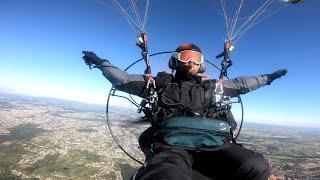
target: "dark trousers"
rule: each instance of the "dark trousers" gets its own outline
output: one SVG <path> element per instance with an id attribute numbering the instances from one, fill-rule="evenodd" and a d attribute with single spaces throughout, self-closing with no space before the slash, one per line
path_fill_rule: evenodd
<path id="1" fill-rule="evenodd" d="M 179 148 L 160 147 L 154 150 L 147 158 L 146 165 L 139 170 L 133 177 L 132 179 L 141 180 L 205 180 L 213 179 L 218 180 L 229 179 L 227 180 L 235 179 L 239 180 L 246 179 L 263 180 L 268 179 L 269 171 L 268 163 L 262 155 L 246 149 L 239 145 L 231 144 L 227 147 L 216 151 L 189 151 Z"/>

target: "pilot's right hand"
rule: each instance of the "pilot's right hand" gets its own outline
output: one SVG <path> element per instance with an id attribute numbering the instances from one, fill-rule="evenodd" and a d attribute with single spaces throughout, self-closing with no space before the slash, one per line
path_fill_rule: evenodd
<path id="1" fill-rule="evenodd" d="M 83 51 L 81 52 L 85 55 L 82 57 L 87 65 L 89 65 L 89 66 L 93 64 L 97 66 L 101 65 L 102 63 L 106 61 L 106 60 L 100 58 L 94 53 L 90 51 Z"/>

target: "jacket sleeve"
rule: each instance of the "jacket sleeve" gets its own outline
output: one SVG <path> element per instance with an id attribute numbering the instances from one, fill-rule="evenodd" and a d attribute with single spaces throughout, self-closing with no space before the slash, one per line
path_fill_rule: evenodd
<path id="1" fill-rule="evenodd" d="M 147 95 L 146 86 L 147 81 L 145 75 L 139 74 L 129 74 L 115 66 L 108 61 L 107 60 L 99 66 L 99 68 L 102 72 L 105 78 L 109 80 L 116 89 L 141 97 L 145 97 Z"/>
<path id="2" fill-rule="evenodd" d="M 262 76 L 250 76 L 238 77 L 233 79 L 227 80 L 225 80 L 223 85 L 227 93 L 228 92 L 233 92 L 231 93 L 233 97 L 238 95 L 241 94 L 245 94 L 251 91 L 255 90 L 264 86 L 267 85 L 268 79 L 269 78 L 265 75 L 260 75 Z"/>

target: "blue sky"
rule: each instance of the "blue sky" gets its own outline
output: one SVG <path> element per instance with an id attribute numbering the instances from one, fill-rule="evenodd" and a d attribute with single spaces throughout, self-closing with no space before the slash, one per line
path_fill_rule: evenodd
<path id="1" fill-rule="evenodd" d="M 102 57 L 108 59 L 120 68 L 124 68 L 134 60 L 140 58 L 139 49 L 135 46 L 136 34 L 117 10 L 106 4 L 112 0 L 31 0 L 25 1 L 19 0 L 0 0 L 0 87 L 17 92 L 39 96 L 48 96 L 101 104 L 105 103 L 110 85 L 104 78 L 98 70 L 89 70 L 82 60 L 81 50 L 92 50 Z M 265 87 L 243 96 L 246 119 L 254 121 L 277 122 L 319 126 L 320 122 L 319 104 L 320 100 L 318 93 L 320 89 L 319 71 L 320 31 L 320 0 L 307 0 L 302 4 L 279 7 L 270 16 L 247 32 L 233 52 L 232 57 L 234 64 L 229 70 L 229 76 L 234 77 L 242 75 L 258 75 L 270 73 L 280 68 L 288 68 L 287 76 L 274 82 L 271 86 Z M 191 1 L 176 1 L 162 0 L 152 2 L 147 30 L 150 40 L 149 44 L 150 52 L 168 51 L 173 50 L 180 44 L 184 42 L 194 42 L 200 46 L 206 58 L 211 60 L 218 65 L 219 61 L 213 59 L 222 49 L 225 32 L 223 17 L 218 14 L 213 6 L 213 0 Z M 167 71 L 166 63 L 169 55 L 154 58 L 153 66 L 156 70 L 160 67 Z M 208 68 L 207 75 L 215 78 L 219 75 L 215 69 Z M 131 71 L 137 73 L 143 73 L 143 63 L 139 66 Z M 248 7 L 254 1 L 247 1 Z"/>

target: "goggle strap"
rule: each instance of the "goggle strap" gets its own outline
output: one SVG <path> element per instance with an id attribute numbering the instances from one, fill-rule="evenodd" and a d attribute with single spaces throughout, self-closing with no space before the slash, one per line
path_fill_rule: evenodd
<path id="1" fill-rule="evenodd" d="M 173 52 L 172 55 L 172 57 L 179 60 L 179 53 L 177 52 Z"/>

